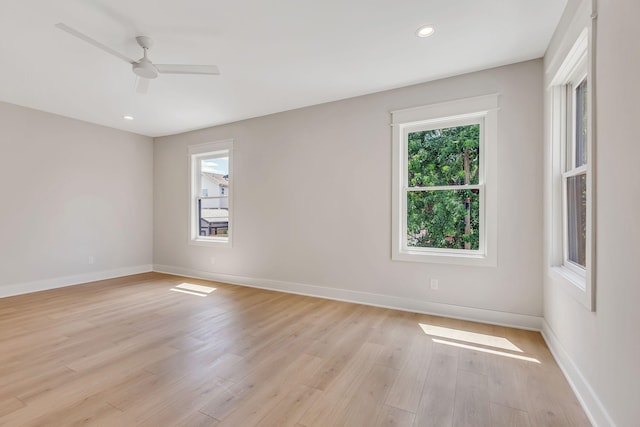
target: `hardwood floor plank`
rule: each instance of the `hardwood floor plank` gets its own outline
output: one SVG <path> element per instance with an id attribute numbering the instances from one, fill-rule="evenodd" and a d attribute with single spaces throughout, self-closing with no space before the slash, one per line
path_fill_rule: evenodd
<path id="1" fill-rule="evenodd" d="M 557 381 L 553 378 L 546 374 L 544 366 L 526 366 L 525 383 L 527 410 L 532 424 L 537 427 L 553 427 L 568 426 L 569 422 L 564 413 L 562 402 L 556 397 L 558 393 L 553 388 L 557 385 Z"/>
<path id="2" fill-rule="evenodd" d="M 0 399 L 14 397 L 22 398 L 24 402 L 28 402 L 40 394 L 47 392 L 65 384 L 70 381 L 79 378 L 77 374 L 64 366 L 59 366 L 55 361 L 51 361 L 40 365 L 22 365 L 11 370 L 2 370 L 0 376 Z"/>
<path id="3" fill-rule="evenodd" d="M 66 405 L 52 405 L 44 407 L 37 405 L 29 405 L 21 410 L 13 412 L 9 416 L 0 418 L 0 423 L 5 423 L 10 426 L 32 427 L 51 426 L 63 426 L 86 425 L 97 424 L 99 420 L 112 414 L 120 414 L 119 410 L 100 400 L 90 397 L 76 401 L 72 404 Z"/>
<path id="4" fill-rule="evenodd" d="M 527 412 L 515 409 L 495 403 L 491 403 L 491 418 L 493 427 L 532 427 Z"/>
<path id="5" fill-rule="evenodd" d="M 399 409 L 385 404 L 379 415 L 374 427 L 412 427 L 415 419 L 415 413 L 410 412 Z"/>
<path id="6" fill-rule="evenodd" d="M 370 329 L 365 325 L 361 324 L 350 328 L 338 327 L 344 332 L 333 338 L 332 351 L 319 353 L 324 360 L 322 367 L 317 372 L 306 384 L 311 387 L 323 390 L 327 389 L 340 376 L 343 371 L 350 372 L 351 362 L 356 359 L 356 355 L 363 347 L 367 349 L 374 349 L 378 356 L 383 349 L 383 346 L 367 342 L 367 335 Z M 330 339 L 331 335 L 327 334 L 322 340 Z"/>
<path id="7" fill-rule="evenodd" d="M 289 362 L 282 364 L 277 372 L 270 370 L 264 372 L 260 375 L 245 377 L 241 382 L 233 384 L 229 388 L 235 397 L 239 397 L 243 399 L 234 399 L 219 405 L 220 401 L 216 399 L 201 407 L 200 411 L 221 421 L 221 426 L 250 425 L 259 425 L 260 421 L 267 417 L 273 408 L 278 406 L 289 397 L 289 390 L 296 389 L 300 395 L 305 395 L 307 390 L 315 390 L 308 387 L 302 389 L 298 387 L 308 374 L 307 369 L 318 369 L 313 367 L 314 356 L 302 354 Z M 257 382 L 262 386 L 256 387 Z"/>
<path id="8" fill-rule="evenodd" d="M 307 408 L 318 396 L 322 392 L 302 385 L 290 385 L 281 383 L 264 387 L 248 396 L 220 421 L 219 427 L 233 427 L 241 425 L 248 427 L 268 425 L 279 425 L 283 423 L 295 424 Z"/>
<path id="9" fill-rule="evenodd" d="M 375 364 L 359 386 L 359 391 L 351 399 L 348 404 L 344 415 L 340 421 L 340 425 L 348 426 L 361 425 L 371 426 L 375 425 L 381 414 L 388 393 L 398 374 L 397 370 L 383 365 Z"/>
<path id="10" fill-rule="evenodd" d="M 387 315 L 384 322 L 380 322 L 380 325 L 372 330 L 368 339 L 370 341 L 385 345 L 385 348 L 379 358 L 378 363 L 397 369 L 400 369 L 406 362 L 409 355 L 406 348 L 410 347 L 413 340 L 416 336 L 419 326 L 415 313 L 399 312 Z"/>
<path id="11" fill-rule="evenodd" d="M 203 405 L 200 405 L 198 411 L 218 420 L 220 420 L 232 412 L 234 408 L 242 402 L 245 395 L 248 394 L 255 385 L 251 383 L 248 387 L 240 388 L 234 387 L 233 383 L 224 379 L 219 379 L 219 383 L 216 386 L 215 390 Z"/>
<path id="12" fill-rule="evenodd" d="M 483 375 L 487 375 L 488 367 L 488 355 L 479 350 L 475 350 L 462 348 L 459 351 L 459 369 L 480 374 Z"/>
<path id="13" fill-rule="evenodd" d="M 177 427 L 215 427 L 220 423 L 216 420 L 206 415 L 199 412 L 194 412 L 181 421 L 174 426 Z"/>
<path id="14" fill-rule="evenodd" d="M 491 402 L 518 410 L 527 412 L 527 401 L 525 393 L 525 376 L 522 372 L 522 366 L 532 362 L 516 360 L 505 357 L 500 358 L 499 357 L 489 358 L 488 368 L 489 394 Z"/>
<path id="15" fill-rule="evenodd" d="M 428 371 L 426 367 L 430 365 L 433 343 L 427 336 L 415 335 L 411 343 L 409 348 L 407 357 L 399 372 L 386 400 L 386 404 L 407 411 L 415 413 L 419 405 Z M 407 345 L 403 346 L 406 350 Z"/>
<path id="16" fill-rule="evenodd" d="M 293 427 L 300 424 L 297 423 L 306 411 L 316 400 L 321 395 L 322 391 L 302 385 L 297 385 L 264 416 L 256 425 L 261 426 Z"/>
<path id="17" fill-rule="evenodd" d="M 358 350 L 346 365 L 334 369 L 338 372 L 333 381 L 301 418 L 300 423 L 308 427 L 334 425 L 342 419 L 348 410 L 349 403 L 354 396 L 359 393 L 361 385 L 369 375 L 376 359 L 382 350 L 382 345 L 366 342 L 361 344 Z"/>
<path id="18" fill-rule="evenodd" d="M 0 399 L 0 417 L 4 416 L 24 407 L 26 405 L 21 401 L 14 397 L 10 397 L 6 398 Z"/>
<path id="19" fill-rule="evenodd" d="M 128 419 L 133 421 L 127 424 L 149 427 L 154 427 L 164 425 L 171 426 L 184 424 L 189 417 L 198 412 L 202 413 L 199 408 L 214 395 L 218 392 L 219 387 L 224 386 L 224 382 L 217 378 L 213 378 L 209 376 L 202 376 L 198 379 L 184 377 L 181 381 L 175 383 L 169 388 L 172 390 L 171 395 L 165 394 L 164 399 L 157 399 L 157 403 L 154 405 L 145 404 L 131 408 L 127 413 Z"/>
<path id="20" fill-rule="evenodd" d="M 488 379 L 485 375 L 459 369 L 457 377 L 453 421 L 453 425 L 457 427 L 492 427 L 491 414 L 488 387 Z"/>
<path id="21" fill-rule="evenodd" d="M 414 427 L 441 427 L 452 426 L 457 373 L 457 358 L 447 354 L 436 353 L 432 357 L 427 376 L 418 408 L 416 412 Z"/>

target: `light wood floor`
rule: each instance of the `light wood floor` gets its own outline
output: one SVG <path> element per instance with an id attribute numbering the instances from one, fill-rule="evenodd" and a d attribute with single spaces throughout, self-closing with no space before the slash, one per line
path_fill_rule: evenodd
<path id="1" fill-rule="evenodd" d="M 538 333 L 371 307 L 151 273 L 15 297 L 0 299 L 0 426 L 62 426 L 85 425 L 114 426 L 323 426 L 375 427 L 380 426 L 590 426 L 571 390 Z M 176 287 L 184 282 L 217 288 L 209 294 Z"/>

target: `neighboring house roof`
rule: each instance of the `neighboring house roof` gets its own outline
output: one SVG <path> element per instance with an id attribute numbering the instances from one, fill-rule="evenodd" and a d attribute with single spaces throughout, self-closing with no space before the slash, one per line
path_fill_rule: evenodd
<path id="1" fill-rule="evenodd" d="M 217 184 L 224 187 L 228 187 L 228 180 L 224 178 L 225 175 L 206 172 L 202 172 L 202 175 L 207 178 L 215 184 Z"/>
<path id="2" fill-rule="evenodd" d="M 201 212 L 201 218 L 209 222 L 223 222 L 228 221 L 229 214 L 228 209 L 204 208 Z"/>

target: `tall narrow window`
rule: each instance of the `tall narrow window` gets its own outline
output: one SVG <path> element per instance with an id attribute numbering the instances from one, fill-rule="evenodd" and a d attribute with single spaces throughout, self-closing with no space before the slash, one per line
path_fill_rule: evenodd
<path id="1" fill-rule="evenodd" d="M 571 113 L 568 117 L 569 122 L 567 128 L 571 134 L 566 137 L 565 148 L 565 156 L 566 166 L 563 174 L 564 186 L 566 219 L 565 220 L 565 264 L 571 268 L 577 267 L 579 272 L 586 268 L 587 201 L 587 121 L 587 78 L 581 80 L 575 88 L 570 85 L 566 85 L 566 91 L 569 97 L 567 101 L 568 109 Z"/>
<path id="2" fill-rule="evenodd" d="M 595 310 L 595 301 L 593 297 L 594 286 L 592 270 L 594 256 L 592 215 L 593 205 L 593 172 L 591 119 L 591 102 L 592 82 L 589 77 L 589 32 L 586 28 L 578 38 L 560 66 L 551 83 L 551 139 L 552 143 L 551 186 L 552 206 L 551 271 L 557 273 L 564 288 L 575 298 L 591 310 Z"/>
<path id="3" fill-rule="evenodd" d="M 394 136 L 394 162 L 393 259 L 409 261 L 438 262 L 478 265 L 495 265 L 495 160 L 497 95 L 481 97 L 393 112 Z M 493 166 L 490 170 L 486 164 Z"/>
<path id="4" fill-rule="evenodd" d="M 218 142 L 198 145 L 189 147 L 190 159 L 191 188 L 190 195 L 190 241 L 195 244 L 230 245 L 232 208 L 231 198 L 233 193 L 231 189 L 232 183 L 232 141 Z"/>

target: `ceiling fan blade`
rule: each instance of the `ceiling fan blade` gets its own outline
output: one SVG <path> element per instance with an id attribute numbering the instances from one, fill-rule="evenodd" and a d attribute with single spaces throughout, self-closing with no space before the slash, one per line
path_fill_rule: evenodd
<path id="1" fill-rule="evenodd" d="M 192 65 L 170 64 L 154 64 L 159 73 L 168 74 L 189 74 L 212 75 L 219 75 L 220 73 L 218 67 L 214 65 Z"/>
<path id="2" fill-rule="evenodd" d="M 56 23 L 55 27 L 72 35 L 98 48 L 131 64 L 137 63 L 134 60 L 118 52 L 103 44 L 80 32 L 70 27 L 63 23 Z"/>
<path id="3" fill-rule="evenodd" d="M 150 81 L 151 80 L 146 78 L 140 77 L 138 77 L 138 79 L 136 87 L 136 92 L 140 94 L 146 94 L 148 90 Z"/>

